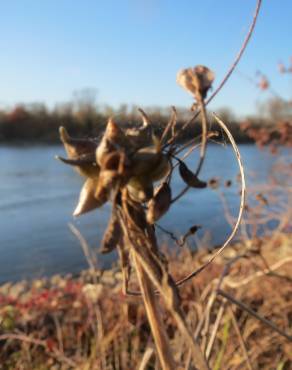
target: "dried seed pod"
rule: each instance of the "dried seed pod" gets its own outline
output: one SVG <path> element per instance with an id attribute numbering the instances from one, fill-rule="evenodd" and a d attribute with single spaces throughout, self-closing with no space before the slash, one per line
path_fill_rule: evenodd
<path id="1" fill-rule="evenodd" d="M 118 219 L 115 213 L 113 213 L 103 237 L 101 244 L 100 253 L 105 254 L 109 253 L 114 250 L 117 246 L 120 240 L 122 233 L 120 224 Z"/>
<path id="2" fill-rule="evenodd" d="M 132 160 L 132 169 L 133 175 L 137 177 L 142 176 L 146 174 L 148 175 L 151 170 L 155 167 L 156 167 L 159 162 L 161 155 L 161 153 L 157 153 L 157 151 L 155 147 L 151 146 L 149 147 L 143 148 L 137 151 L 133 157 Z"/>
<path id="3" fill-rule="evenodd" d="M 97 149 L 97 144 L 95 141 L 88 139 L 77 139 L 71 138 L 65 128 L 61 126 L 59 129 L 60 138 L 63 143 L 68 156 L 71 160 L 79 156 L 84 154 L 95 153 L 96 147 Z"/>
<path id="4" fill-rule="evenodd" d="M 104 136 L 103 137 L 98 147 L 97 147 L 95 155 L 96 155 L 96 164 L 97 162 L 99 166 L 101 166 L 105 156 L 112 152 L 116 150 L 114 145 Z"/>
<path id="5" fill-rule="evenodd" d="M 98 179 L 94 179 L 88 178 L 84 184 L 81 190 L 78 203 L 73 213 L 73 216 L 79 216 L 103 205 L 104 203 L 105 202 L 100 199 L 96 199 L 95 195 L 96 188 L 98 183 Z"/>
<path id="6" fill-rule="evenodd" d="M 100 167 L 96 164 L 95 159 L 95 155 L 91 153 L 89 154 L 84 154 L 79 156 L 74 159 L 68 159 L 58 156 L 56 156 L 56 158 L 64 163 L 75 167 L 78 173 L 83 176 L 88 177 L 94 178 L 98 178 L 100 170 Z"/>
<path id="7" fill-rule="evenodd" d="M 171 189 L 168 183 L 164 182 L 163 184 L 159 186 L 159 187 L 155 193 L 154 197 L 151 199 L 148 205 L 148 209 L 146 218 L 147 218 L 148 223 L 153 224 L 165 214 L 168 210 L 170 206 L 171 202 Z"/>
<path id="8" fill-rule="evenodd" d="M 105 203 L 110 197 L 111 191 L 114 190 L 119 181 L 120 177 L 117 171 L 108 170 L 104 170 L 100 172 L 99 180 L 95 190 L 94 197 L 99 201 L 103 203 Z"/>
<path id="9" fill-rule="evenodd" d="M 133 144 L 134 148 L 140 148 L 143 146 L 149 145 L 151 142 L 152 133 L 152 129 L 149 118 L 145 112 L 141 109 L 139 109 L 139 111 L 142 117 L 142 126 L 138 127 L 137 126 L 126 130 L 126 136 L 130 139 Z"/>
<path id="10" fill-rule="evenodd" d="M 182 87 L 193 95 L 198 101 L 205 98 L 209 89 L 210 89 L 215 77 L 214 73 L 208 68 L 201 65 L 199 65 L 193 68 L 188 68 L 181 71 L 177 74 L 177 83 L 182 86 Z"/>
<path id="11" fill-rule="evenodd" d="M 179 246 L 183 247 L 187 239 L 190 235 L 194 235 L 200 228 L 201 230 L 201 226 L 199 225 L 195 225 L 191 226 L 186 234 L 182 236 L 179 242 L 178 241 Z"/>
<path id="12" fill-rule="evenodd" d="M 179 171 L 182 178 L 187 185 L 194 188 L 205 188 L 207 185 L 207 183 L 198 179 L 198 177 L 190 170 L 188 168 L 184 162 L 180 161 L 179 167 Z"/>
<path id="13" fill-rule="evenodd" d="M 105 155 L 102 161 L 101 166 L 101 170 L 104 171 L 106 170 L 115 171 L 120 175 L 128 175 L 127 171 L 129 166 L 129 161 L 127 157 L 124 152 L 124 151 L 119 150 L 121 151 L 114 151 Z"/>
<path id="14" fill-rule="evenodd" d="M 149 171 L 149 176 L 152 182 L 158 181 L 162 179 L 168 174 L 171 169 L 170 162 L 169 158 L 164 154 L 161 154 L 160 160 L 157 164 L 155 168 L 154 167 L 150 173 Z"/>
<path id="15" fill-rule="evenodd" d="M 164 154 L 157 150 L 156 146 L 151 146 L 149 147 L 143 148 L 139 150 L 135 154 L 132 159 L 132 173 L 135 177 L 148 179 L 152 181 L 156 181 L 163 178 L 168 172 L 170 168 L 168 157 Z"/>
<path id="16" fill-rule="evenodd" d="M 145 202 L 149 200 L 153 197 L 153 184 L 147 178 L 147 180 L 136 177 L 131 177 L 127 185 L 127 189 L 130 197 L 131 197 L 131 199 L 137 202 Z"/>
<path id="17" fill-rule="evenodd" d="M 79 174 L 86 177 L 90 177 L 94 178 L 99 176 L 99 168 L 96 164 L 95 157 L 95 152 L 97 147 L 97 143 L 93 140 L 81 139 L 74 139 L 70 137 L 64 127 L 60 127 L 59 131 L 60 135 L 60 138 L 63 143 L 69 159 L 66 159 L 59 157 L 56 158 L 61 160 L 65 163 L 75 166 L 76 169 Z"/>
<path id="18" fill-rule="evenodd" d="M 96 162 L 101 166 L 104 159 L 104 156 L 114 151 L 121 149 L 125 151 L 129 151 L 133 146 L 132 142 L 126 135 L 122 129 L 114 122 L 112 118 L 110 118 L 107 124 L 106 130 L 98 147 L 96 151 Z"/>
<path id="19" fill-rule="evenodd" d="M 126 147 L 130 144 L 129 140 L 122 129 L 116 124 L 112 118 L 109 118 L 104 136 L 114 144 L 119 147 L 125 148 Z"/>

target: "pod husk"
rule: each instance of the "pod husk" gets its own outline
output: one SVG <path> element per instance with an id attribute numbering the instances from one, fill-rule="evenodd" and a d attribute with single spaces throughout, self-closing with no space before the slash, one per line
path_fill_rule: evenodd
<path id="1" fill-rule="evenodd" d="M 148 205 L 148 209 L 146 217 L 148 222 L 148 223 L 153 224 L 165 214 L 168 210 L 170 206 L 171 202 L 171 189 L 169 185 L 165 182 L 157 189 L 157 190 L 154 196 L 150 201 Z"/>
<path id="2" fill-rule="evenodd" d="M 105 254 L 112 252 L 117 246 L 121 238 L 122 234 L 122 232 L 120 224 L 118 219 L 115 213 L 113 213 L 103 237 L 101 244 L 100 253 Z"/>
<path id="3" fill-rule="evenodd" d="M 185 164 L 185 163 L 181 161 L 179 165 L 179 172 L 183 180 L 189 187 L 196 188 L 205 188 L 207 185 L 207 183 L 198 179 L 198 177 L 190 170 L 188 168 Z"/>
<path id="4" fill-rule="evenodd" d="M 94 179 L 88 178 L 84 184 L 81 190 L 79 198 L 78 203 L 73 213 L 73 216 L 79 216 L 95 209 L 102 206 L 105 202 L 105 200 L 95 198 L 95 193 L 98 182 L 98 180 Z"/>

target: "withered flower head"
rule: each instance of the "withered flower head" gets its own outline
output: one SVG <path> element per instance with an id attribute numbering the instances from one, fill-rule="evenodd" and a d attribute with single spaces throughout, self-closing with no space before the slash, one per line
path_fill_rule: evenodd
<path id="1" fill-rule="evenodd" d="M 59 157 L 56 157 L 67 164 L 75 166 L 79 173 L 87 178 L 81 191 L 78 203 L 73 215 L 78 216 L 90 211 L 101 206 L 109 200 L 114 199 L 117 194 L 125 187 L 130 200 L 139 203 L 145 203 L 152 199 L 153 195 L 153 183 L 165 177 L 168 173 L 170 169 L 169 159 L 167 155 L 162 153 L 160 142 L 157 138 L 153 138 L 153 143 L 149 146 L 145 146 L 145 142 L 141 141 L 141 135 L 128 135 L 110 118 L 102 138 L 99 144 L 92 140 L 71 138 L 63 127 L 60 128 L 60 137 L 65 147 L 68 157 L 67 159 Z M 143 123 L 143 129 L 148 128 L 148 124 Z M 144 112 L 143 119 L 146 121 L 147 117 Z"/>
<path id="2" fill-rule="evenodd" d="M 177 83 L 194 96 L 197 101 L 203 100 L 206 96 L 209 89 L 210 89 L 215 77 L 214 73 L 208 68 L 202 65 L 199 65 L 191 68 L 184 69 L 178 72 L 177 77 Z"/>

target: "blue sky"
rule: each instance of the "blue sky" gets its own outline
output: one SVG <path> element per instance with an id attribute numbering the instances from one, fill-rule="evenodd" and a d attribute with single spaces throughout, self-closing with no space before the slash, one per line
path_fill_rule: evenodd
<path id="1" fill-rule="evenodd" d="M 105 0 L 2 0 L 0 4 L 0 45 L 1 49 L 0 68 L 0 107 L 7 107 L 17 103 L 44 102 L 52 107 L 56 103 L 72 100 L 72 92 L 89 86 L 98 89 L 98 103 L 118 106 L 123 103 L 145 106 L 162 105 L 190 106 L 192 98 L 175 83 L 178 69 L 204 63 L 216 72 L 215 88 L 236 55 L 249 27 L 256 0 L 206 0 L 202 1 L 188 0 L 127 0 L 121 1 Z M 274 89 L 287 98 L 292 96 L 292 77 L 279 75 L 277 68 L 278 60 L 288 63 L 292 52 L 291 38 L 292 34 L 292 0 L 264 0 L 254 35 L 239 65 L 238 70 L 211 105 L 211 109 L 226 106 L 241 116 L 255 111 L 256 105 L 270 95 L 259 91 L 242 75 L 254 77 L 257 70 L 263 71 L 270 79 Z"/>

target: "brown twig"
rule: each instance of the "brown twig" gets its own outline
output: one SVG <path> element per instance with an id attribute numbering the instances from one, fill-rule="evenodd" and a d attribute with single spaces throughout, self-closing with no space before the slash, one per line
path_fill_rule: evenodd
<path id="1" fill-rule="evenodd" d="M 221 119 L 214 113 L 213 114 L 218 123 L 222 128 L 228 137 L 231 143 L 236 156 L 240 172 L 241 178 L 241 194 L 240 207 L 237 219 L 233 229 L 231 233 L 227 239 L 222 246 L 207 262 L 181 280 L 177 281 L 177 286 L 179 286 L 191 279 L 203 270 L 212 263 L 215 258 L 223 252 L 223 251 L 229 244 L 235 235 L 238 229 L 242 216 L 244 209 L 246 188 L 244 170 L 239 150 L 232 135 L 227 127 Z"/>
<path id="2" fill-rule="evenodd" d="M 48 353 L 49 356 L 53 357 L 57 360 L 62 363 L 65 363 L 71 367 L 76 368 L 77 364 L 72 360 L 64 355 L 61 351 L 55 348 L 49 351 L 46 341 L 33 338 L 30 337 L 24 334 L 14 334 L 10 333 L 8 334 L 4 334 L 0 335 L 0 341 L 11 340 L 17 340 L 21 342 L 24 342 L 33 344 L 44 348 L 45 352 Z"/>
<path id="3" fill-rule="evenodd" d="M 250 359 L 248 353 L 246 346 L 236 319 L 235 315 L 231 306 L 228 306 L 228 311 L 231 317 L 231 320 L 238 338 L 240 346 L 244 355 L 245 360 L 247 364 L 249 370 L 254 370 Z"/>
<path id="4" fill-rule="evenodd" d="M 228 293 L 218 288 L 217 292 L 218 294 L 227 299 L 227 300 L 241 308 L 243 310 L 247 312 L 254 317 L 275 331 L 282 336 L 285 337 L 288 341 L 292 341 L 292 336 L 288 334 L 279 328 L 277 325 L 263 317 L 249 307 L 244 303 L 236 299 Z"/>
<path id="5" fill-rule="evenodd" d="M 205 105 L 207 105 L 210 103 L 223 87 L 232 74 L 240 60 L 244 52 L 253 33 L 258 17 L 262 2 L 262 0 L 257 0 L 256 8 L 253 17 L 251 25 L 240 49 L 229 69 L 219 85 L 209 98 L 206 100 Z M 190 119 L 185 123 L 180 131 L 181 132 L 190 124 L 195 120 L 200 112 L 199 108 Z M 178 134 L 173 138 L 172 138 L 170 142 L 167 143 L 169 144 L 177 138 Z"/>

